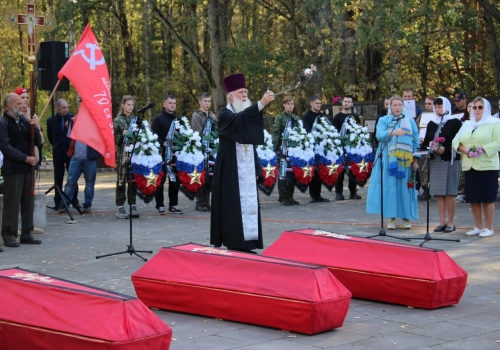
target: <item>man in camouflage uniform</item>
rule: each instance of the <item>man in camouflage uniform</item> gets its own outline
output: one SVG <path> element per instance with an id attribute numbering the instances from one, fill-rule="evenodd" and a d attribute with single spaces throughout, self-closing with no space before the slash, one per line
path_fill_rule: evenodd
<path id="1" fill-rule="evenodd" d="M 294 99 L 290 96 L 285 96 L 283 100 L 284 111 L 275 118 L 272 130 L 272 135 L 273 147 L 278 157 L 287 157 L 287 154 L 283 154 L 282 145 L 284 131 L 287 124 L 292 128 L 298 125 L 300 120 L 298 116 L 293 114 L 294 104 Z M 296 205 L 300 203 L 293 199 L 295 180 L 293 172 L 287 172 L 285 179 L 278 179 L 278 184 L 279 200 L 281 204 L 285 206 Z M 290 167 L 288 163 L 286 167 Z"/>
<path id="2" fill-rule="evenodd" d="M 122 99 L 121 107 L 117 117 L 113 121 L 116 155 L 117 180 L 116 185 L 116 204 L 118 208 L 116 216 L 121 219 L 128 219 L 130 213 L 123 207 L 128 197 L 128 204 L 132 206 L 132 218 L 139 218 L 139 213 L 136 208 L 136 204 L 137 186 L 135 182 L 128 182 L 127 194 L 124 187 L 127 185 L 127 175 L 129 163 L 127 152 L 124 151 L 124 141 L 125 135 L 129 128 L 131 121 L 135 118 L 132 114 L 134 106 L 134 100 L 132 96 L 126 95 Z"/>
<path id="3" fill-rule="evenodd" d="M 200 108 L 192 114 L 191 122 L 193 131 L 198 131 L 201 137 L 203 137 L 208 118 L 210 118 L 213 124 L 210 129 L 205 131 L 209 133 L 215 128 L 216 116 L 210 111 L 211 103 L 211 95 L 203 91 L 198 98 Z M 203 185 L 199 189 L 197 195 L 197 200 L 195 210 L 198 211 L 210 211 L 211 180 L 207 173 L 207 179 Z M 205 152 L 209 152 L 207 149 Z"/>

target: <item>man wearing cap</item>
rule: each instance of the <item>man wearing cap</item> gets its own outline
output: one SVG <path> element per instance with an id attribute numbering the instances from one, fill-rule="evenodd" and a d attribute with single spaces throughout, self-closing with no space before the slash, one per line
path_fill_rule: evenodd
<path id="1" fill-rule="evenodd" d="M 263 110 L 275 97 L 273 92 L 267 91 L 258 103 L 252 105 L 247 96 L 245 77 L 242 73 L 237 73 L 224 78 L 224 84 L 229 103 L 218 113 L 219 145 L 212 183 L 213 192 L 212 199 L 210 243 L 217 247 L 224 245 L 229 249 L 250 252 L 255 248 L 263 249 L 261 221 L 257 189 L 257 180 L 263 181 L 260 163 L 254 145 L 264 144 L 264 130 Z"/>
<path id="2" fill-rule="evenodd" d="M 452 114 L 456 114 L 463 113 L 467 110 L 467 96 L 465 92 L 458 92 L 453 99 L 455 103 L 455 108 L 452 112 Z"/>
<path id="3" fill-rule="evenodd" d="M 0 150 L 4 156 L 4 163 L 2 167 L 2 173 L 4 180 L 4 204 L 3 208 L 1 233 L 5 247 L 20 247 L 17 241 L 19 208 L 21 211 L 21 220 L 22 224 L 20 244 L 41 244 L 40 240 L 34 238 L 33 233 L 34 196 L 31 195 L 31 167 L 36 165 L 36 158 L 31 155 L 31 127 L 38 123 L 38 117 L 29 120 L 21 113 L 22 105 L 22 99 L 15 93 L 8 93 L 4 101 L 5 112 L 0 119 Z M 35 145 L 40 145 L 41 139 L 39 129 L 35 127 Z"/>

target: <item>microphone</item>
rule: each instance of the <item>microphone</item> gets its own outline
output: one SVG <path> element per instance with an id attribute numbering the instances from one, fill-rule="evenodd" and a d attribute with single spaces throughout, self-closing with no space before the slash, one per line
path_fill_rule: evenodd
<path id="1" fill-rule="evenodd" d="M 154 102 L 153 104 L 152 102 L 148 104 L 137 111 L 137 113 L 142 113 L 151 108 L 154 107 Z"/>
<path id="2" fill-rule="evenodd" d="M 451 113 L 448 112 L 450 111 L 446 111 L 443 113 L 439 115 L 442 117 L 443 117 Z"/>
<path id="3" fill-rule="evenodd" d="M 405 116 L 404 114 L 399 115 L 401 116 L 396 117 L 392 120 L 397 121 L 398 121 L 406 117 Z"/>

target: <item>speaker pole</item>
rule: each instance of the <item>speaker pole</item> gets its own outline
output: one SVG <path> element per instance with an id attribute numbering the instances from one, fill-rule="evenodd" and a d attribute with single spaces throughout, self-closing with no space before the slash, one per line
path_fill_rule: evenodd
<path id="1" fill-rule="evenodd" d="M 40 115 L 39 120 L 41 120 L 48 107 L 56 92 L 60 83 L 61 83 L 61 80 L 58 80 L 51 94 L 50 94 L 49 98 Z"/>

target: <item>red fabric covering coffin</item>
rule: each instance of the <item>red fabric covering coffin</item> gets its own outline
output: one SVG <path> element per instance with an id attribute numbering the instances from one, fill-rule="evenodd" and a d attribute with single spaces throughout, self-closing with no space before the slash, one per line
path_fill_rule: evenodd
<path id="1" fill-rule="evenodd" d="M 94 350 L 109 349 L 129 350 L 150 349 L 169 349 L 172 335 L 171 329 L 139 300 L 128 296 L 90 287 L 17 268 L 0 270 L 0 298 L 3 304 L 0 308 L 0 348 L 5 349 L 90 349 Z"/>
<path id="2" fill-rule="evenodd" d="M 451 259 L 444 251 L 354 237 L 309 229 L 293 231 L 285 231 L 262 255 L 276 257 L 326 266 L 352 293 L 353 297 L 431 309 L 458 303 L 465 289 L 467 278 L 467 272 Z"/>
<path id="3" fill-rule="evenodd" d="M 306 334 L 313 334 L 342 326 L 350 303 L 351 293 L 324 268 L 310 265 L 194 244 L 187 244 L 162 249 L 131 277 L 138 296 L 147 306 L 278 328 Z"/>

